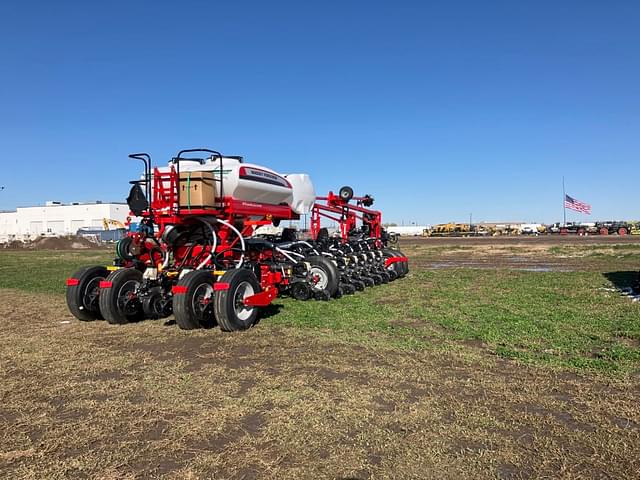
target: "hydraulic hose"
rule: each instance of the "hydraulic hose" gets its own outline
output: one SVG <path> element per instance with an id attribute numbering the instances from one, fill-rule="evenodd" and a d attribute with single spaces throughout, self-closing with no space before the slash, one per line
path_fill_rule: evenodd
<path id="1" fill-rule="evenodd" d="M 243 263 L 246 247 L 244 239 L 240 231 L 232 225 L 224 220 L 216 219 L 215 221 L 220 223 L 226 226 L 233 231 L 238 237 L 241 243 L 242 251 L 239 263 L 235 267 L 236 269 L 241 267 Z"/>
<path id="2" fill-rule="evenodd" d="M 209 227 L 212 235 L 213 241 L 211 252 L 205 258 L 196 268 L 196 270 L 202 269 L 211 259 L 216 250 L 218 241 L 217 240 L 217 236 L 213 227 L 207 220 L 201 217 L 198 217 L 198 221 L 199 220 Z"/>
<path id="3" fill-rule="evenodd" d="M 277 251 L 293 262 L 298 262 L 298 260 L 297 260 L 290 255 L 296 255 L 302 258 L 305 258 L 305 256 L 301 254 L 299 254 L 295 252 L 288 252 L 284 250 L 277 247 L 276 246 L 276 251 Z"/>

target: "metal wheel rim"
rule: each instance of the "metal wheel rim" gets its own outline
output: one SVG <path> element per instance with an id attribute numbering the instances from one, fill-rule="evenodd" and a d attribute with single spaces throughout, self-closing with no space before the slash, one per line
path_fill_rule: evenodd
<path id="1" fill-rule="evenodd" d="M 312 281 L 312 287 L 317 290 L 323 290 L 327 288 L 329 281 L 328 276 L 325 270 L 321 268 L 313 265 L 310 269 L 309 273 L 311 277 Z"/>
<path id="2" fill-rule="evenodd" d="M 136 289 L 139 284 L 139 282 L 135 280 L 129 280 L 122 285 L 118 291 L 117 298 L 117 304 L 120 310 L 127 315 L 132 315 L 137 313 L 137 304 L 133 301 L 138 299 L 136 297 L 131 295 Z"/>
<path id="3" fill-rule="evenodd" d="M 160 302 L 161 298 L 162 299 L 161 295 L 153 295 L 150 297 L 146 297 L 143 303 L 143 310 L 147 315 L 162 316 L 162 310 Z"/>
<path id="4" fill-rule="evenodd" d="M 242 281 L 238 286 L 235 291 L 234 296 L 234 309 L 236 317 L 242 321 L 248 320 L 253 312 L 253 307 L 247 307 L 244 303 L 244 299 L 255 294 L 254 287 L 247 281 Z"/>
<path id="5" fill-rule="evenodd" d="M 214 289 L 209 283 L 205 283 L 200 285 L 195 289 L 192 301 L 192 308 L 198 319 L 210 318 L 212 314 Z"/>
<path id="6" fill-rule="evenodd" d="M 102 277 L 96 277 L 89 281 L 85 287 L 82 296 L 82 304 L 87 310 L 92 311 L 97 311 L 99 307 L 98 308 L 99 282 L 105 279 Z"/>

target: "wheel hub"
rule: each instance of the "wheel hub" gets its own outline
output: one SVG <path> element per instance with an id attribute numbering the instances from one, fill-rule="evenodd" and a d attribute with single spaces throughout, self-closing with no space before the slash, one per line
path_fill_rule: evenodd
<path id="1" fill-rule="evenodd" d="M 201 320 L 209 318 L 213 315 L 213 297 L 214 291 L 212 286 L 207 283 L 198 286 L 194 294 L 193 301 L 193 310 L 197 317 Z"/>
<path id="2" fill-rule="evenodd" d="M 234 299 L 234 308 L 236 316 L 241 320 L 245 320 L 249 319 L 253 311 L 253 307 L 249 307 L 245 305 L 244 300 L 248 297 L 254 295 L 255 292 L 253 287 L 250 283 L 245 281 L 239 284 L 235 292 Z"/>

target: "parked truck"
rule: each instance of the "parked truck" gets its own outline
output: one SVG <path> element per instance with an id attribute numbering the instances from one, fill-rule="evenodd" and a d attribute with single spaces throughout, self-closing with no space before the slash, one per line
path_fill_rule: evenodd
<path id="1" fill-rule="evenodd" d="M 605 222 L 597 222 L 596 226 L 600 235 L 604 235 L 617 234 L 621 236 L 627 235 L 631 230 L 631 226 L 628 222 L 620 221 L 609 221 Z"/>
<path id="2" fill-rule="evenodd" d="M 607 221 L 605 222 L 568 222 L 565 224 L 558 222 L 548 226 L 546 230 L 548 233 L 566 235 L 573 234 L 581 236 L 588 235 L 609 235 L 616 234 L 622 236 L 629 234 L 632 230 L 632 226 L 629 222 L 619 221 Z"/>

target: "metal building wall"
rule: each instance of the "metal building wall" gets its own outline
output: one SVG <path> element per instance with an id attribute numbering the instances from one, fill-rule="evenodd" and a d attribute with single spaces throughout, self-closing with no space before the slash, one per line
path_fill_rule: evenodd
<path id="1" fill-rule="evenodd" d="M 86 227 L 102 228 L 104 219 L 112 219 L 125 222 L 129 211 L 128 206 L 123 204 L 103 203 L 89 204 L 65 205 L 27 207 L 21 207 L 15 212 L 0 213 L 0 242 L 5 242 L 9 240 L 29 240 L 41 235 L 52 236 L 74 235 L 80 227 Z"/>

